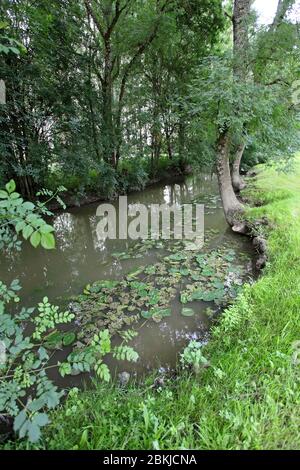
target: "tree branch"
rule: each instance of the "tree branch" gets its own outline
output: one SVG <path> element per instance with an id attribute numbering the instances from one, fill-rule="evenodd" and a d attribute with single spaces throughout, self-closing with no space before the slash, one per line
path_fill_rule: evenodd
<path id="1" fill-rule="evenodd" d="M 120 5 L 120 0 L 117 0 L 116 3 L 115 10 L 115 14 L 110 25 L 105 33 L 105 38 L 108 39 L 111 35 L 122 13 L 122 12 L 126 10 L 126 8 L 130 6 L 131 0 L 127 0 L 121 8 Z"/>
<path id="2" fill-rule="evenodd" d="M 84 3 L 88 14 L 93 20 L 99 32 L 104 39 L 105 39 L 105 33 L 99 19 L 96 14 L 93 8 L 92 7 L 90 0 L 84 0 Z"/>
<path id="3" fill-rule="evenodd" d="M 277 8 L 275 16 L 273 22 L 270 27 L 270 31 L 275 31 L 282 23 L 283 22 L 287 12 L 291 6 L 295 3 L 295 0 L 278 0 Z"/>
<path id="4" fill-rule="evenodd" d="M 232 23 L 234 19 L 233 16 L 234 15 L 230 15 L 227 11 L 224 11 L 224 15 L 229 18 Z"/>

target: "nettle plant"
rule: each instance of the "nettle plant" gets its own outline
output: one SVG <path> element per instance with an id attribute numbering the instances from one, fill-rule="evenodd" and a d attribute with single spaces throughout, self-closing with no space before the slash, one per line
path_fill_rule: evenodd
<path id="1" fill-rule="evenodd" d="M 112 347 L 109 330 L 103 330 L 94 336 L 89 345 L 82 349 L 74 349 L 62 363 L 55 359 L 55 350 L 72 345 L 76 339 L 76 333 L 72 331 L 60 331 L 59 327 L 73 322 L 75 315 L 67 311 L 61 311 L 58 306 L 53 306 L 45 296 L 36 308 L 15 308 L 20 301 L 19 292 L 21 288 L 18 280 L 13 280 L 9 286 L 0 281 L 0 417 L 8 422 L 13 418 L 13 428 L 20 438 L 25 438 L 32 442 L 38 441 L 41 435 L 41 428 L 49 423 L 48 411 L 58 406 L 65 392 L 59 389 L 47 376 L 47 370 L 56 368 L 62 377 L 73 373 L 94 371 L 102 380 L 108 381 L 112 378 L 108 367 L 103 360 L 109 353 L 118 360 L 137 361 L 138 355 L 132 348 L 125 344 L 130 340 L 131 335 L 124 335 L 121 346 Z M 15 181 L 10 181 L 0 193 L 0 248 L 4 250 L 21 249 L 20 235 L 35 247 L 40 245 L 46 249 L 55 249 L 54 228 L 44 221 L 43 215 L 51 215 L 44 203 L 25 202 L 16 191 Z M 39 194 L 48 197 L 47 201 L 59 198 L 58 193 L 53 194 L 48 191 L 44 191 Z"/>

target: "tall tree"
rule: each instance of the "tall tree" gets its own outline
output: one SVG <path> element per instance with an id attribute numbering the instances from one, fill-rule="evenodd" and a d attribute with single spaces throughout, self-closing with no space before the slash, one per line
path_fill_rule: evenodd
<path id="1" fill-rule="evenodd" d="M 216 158 L 216 165 L 219 184 L 226 220 L 232 227 L 237 219 L 237 215 L 243 210 L 243 206 L 238 200 L 234 191 L 232 184 L 230 166 L 230 148 L 232 132 L 233 130 L 226 121 L 223 126 L 219 128 L 216 149 L 217 153 Z M 233 73 L 238 79 L 243 80 L 247 72 L 247 62 L 243 57 L 247 49 L 248 39 L 248 27 L 249 17 L 252 0 L 235 0 L 234 5 L 233 20 L 233 40 L 234 62 L 234 68 Z"/>
<path id="2" fill-rule="evenodd" d="M 284 83 L 285 79 L 283 76 L 279 79 L 267 79 L 266 77 L 270 67 L 268 67 L 273 61 L 278 59 L 278 52 L 280 49 L 280 60 L 282 64 L 282 69 L 286 68 L 283 66 L 287 58 L 286 54 L 290 54 L 293 50 L 295 41 L 287 39 L 289 35 L 286 29 L 282 35 L 280 29 L 288 12 L 295 2 L 295 0 L 278 0 L 276 12 L 272 23 L 262 35 L 258 34 L 254 41 L 259 43 L 253 54 L 253 45 L 251 53 L 248 38 L 245 38 L 245 43 L 240 47 L 236 47 L 235 54 L 239 59 L 240 64 L 244 62 L 244 67 L 239 67 L 236 71 L 241 80 L 245 80 L 250 64 L 250 53 L 252 56 L 252 75 L 253 79 L 258 86 L 269 86 L 278 84 L 279 82 Z M 240 138 L 236 148 L 232 166 L 232 182 L 234 190 L 238 192 L 246 186 L 240 174 L 240 169 L 241 163 L 247 142 L 247 130 L 245 126 L 244 133 Z M 276 57 L 274 57 L 274 48 L 276 48 Z M 238 40 L 234 42 L 238 45 Z M 242 69 L 244 72 L 241 76 Z"/>

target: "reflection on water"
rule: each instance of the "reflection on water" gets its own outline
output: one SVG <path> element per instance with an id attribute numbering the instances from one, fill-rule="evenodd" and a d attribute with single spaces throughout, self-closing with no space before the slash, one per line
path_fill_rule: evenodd
<path id="1" fill-rule="evenodd" d="M 52 302 L 60 302 L 59 297 L 64 298 L 81 292 L 85 284 L 101 279 L 117 279 L 137 266 L 151 264 L 157 261 L 158 255 L 154 250 L 144 258 L 122 261 L 114 259 L 110 254 L 128 249 L 133 242 L 125 240 L 100 240 L 97 236 L 96 227 L 99 220 L 96 216 L 97 203 L 80 208 L 70 209 L 55 216 L 53 221 L 56 232 L 57 250 L 47 251 L 40 248 L 34 250 L 29 244 L 24 242 L 22 252 L 14 253 L 13 257 L 0 258 L 0 279 L 8 283 L 15 278 L 19 279 L 23 289 L 23 300 L 26 305 L 33 305 L 46 294 Z M 142 192 L 128 195 L 128 204 L 180 204 L 190 202 L 197 196 L 197 202 L 205 205 L 205 230 L 215 229 L 218 233 L 213 242 L 216 246 L 225 241 L 238 245 L 238 251 L 249 251 L 249 246 L 246 239 L 234 234 L 228 229 L 221 206 L 216 180 L 206 176 L 191 177 L 179 183 L 166 185 L 160 184 L 148 188 Z M 198 304 L 199 314 L 187 319 L 180 314 L 180 303 L 176 299 L 172 308 L 172 317 L 158 325 L 150 322 L 141 327 L 140 333 L 132 345 L 140 352 L 141 360 L 138 365 L 128 366 L 127 369 L 133 368 L 137 371 L 150 368 L 155 365 L 166 364 L 174 365 L 177 351 L 192 338 L 204 339 L 209 326 L 209 320 Z M 112 203 L 116 209 L 118 223 L 118 200 Z"/>

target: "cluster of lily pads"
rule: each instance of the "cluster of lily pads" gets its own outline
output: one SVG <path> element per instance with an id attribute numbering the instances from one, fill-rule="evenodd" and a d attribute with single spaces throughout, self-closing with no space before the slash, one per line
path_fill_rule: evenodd
<path id="1" fill-rule="evenodd" d="M 171 302 L 178 297 L 182 305 L 181 313 L 185 316 L 197 315 L 197 303 L 189 305 L 190 302 L 206 302 L 218 307 L 226 304 L 237 295 L 242 284 L 245 273 L 245 267 L 236 263 L 236 252 L 231 248 L 223 247 L 205 252 L 191 251 L 187 248 L 184 241 L 178 241 L 168 246 L 163 246 L 166 256 L 162 256 L 155 264 L 140 267 L 131 272 L 121 280 L 109 280 L 99 281 L 87 286 L 82 294 L 72 299 L 70 309 L 75 313 L 78 330 L 76 347 L 84 347 L 99 330 L 108 329 L 111 335 L 119 334 L 121 338 L 127 328 L 131 328 L 141 322 L 150 321 L 159 322 L 172 315 Z M 149 250 L 150 243 L 139 242 L 131 252 L 138 254 L 141 245 L 145 251 Z M 118 259 L 128 259 L 122 255 Z M 151 248 L 156 245 L 152 241 Z"/>

